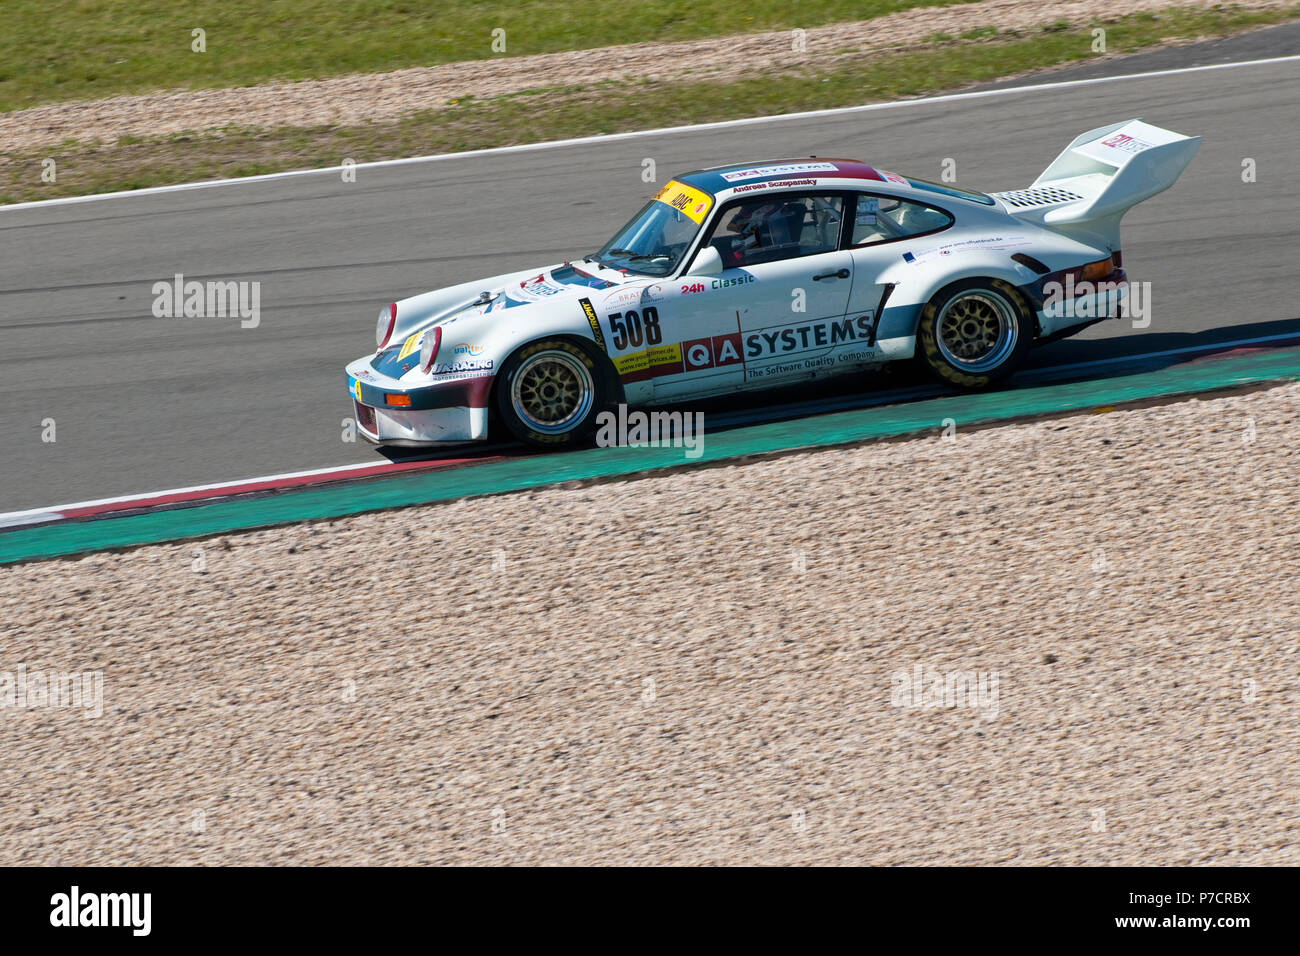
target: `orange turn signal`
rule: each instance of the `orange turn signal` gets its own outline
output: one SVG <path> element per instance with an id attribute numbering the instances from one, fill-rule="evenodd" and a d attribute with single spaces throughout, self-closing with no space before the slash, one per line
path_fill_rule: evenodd
<path id="1" fill-rule="evenodd" d="M 1084 265 L 1080 271 L 1080 281 L 1093 281 L 1104 278 L 1114 270 L 1114 265 L 1111 257 Z"/>
<path id="2" fill-rule="evenodd" d="M 411 399 L 409 395 L 405 394 L 386 394 L 385 397 L 386 404 L 390 406 L 409 407 L 411 403 Z"/>

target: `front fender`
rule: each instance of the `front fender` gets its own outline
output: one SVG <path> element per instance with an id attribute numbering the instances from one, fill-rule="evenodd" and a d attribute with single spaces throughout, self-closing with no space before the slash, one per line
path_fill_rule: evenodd
<path id="1" fill-rule="evenodd" d="M 476 311 L 456 316 L 441 324 L 442 338 L 433 372 L 426 374 L 413 362 L 408 361 L 410 368 L 395 367 L 388 372 L 399 378 L 404 389 L 415 389 L 442 385 L 478 373 L 493 380 L 507 358 L 522 345 L 542 338 L 564 336 L 596 343 L 596 351 L 603 354 L 581 302 L 581 295 L 483 313 Z"/>
<path id="2" fill-rule="evenodd" d="M 529 341 L 556 335 L 575 337 L 596 343 L 595 333 L 580 302 L 582 295 L 486 313 L 473 313 L 455 317 L 443 325 L 443 343 L 440 353 L 440 362 L 445 355 L 448 361 L 461 354 L 455 351 L 458 345 L 480 346 L 500 365 L 515 349 Z"/>
<path id="3" fill-rule="evenodd" d="M 442 288 L 402 299 L 397 301 L 397 320 L 390 342 L 395 342 L 409 336 L 449 311 L 469 304 L 484 292 L 493 292 L 557 267 L 548 266 L 540 269 L 535 268 L 489 277 Z"/>

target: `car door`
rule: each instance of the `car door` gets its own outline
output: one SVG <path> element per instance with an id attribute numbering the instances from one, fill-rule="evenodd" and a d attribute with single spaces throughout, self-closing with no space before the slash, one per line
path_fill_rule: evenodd
<path id="1" fill-rule="evenodd" d="M 887 338 L 892 331 L 880 325 L 893 286 L 879 281 L 883 272 L 938 241 L 931 237 L 953 225 L 954 217 L 945 210 L 927 203 L 881 194 L 859 194 L 855 199 L 852 221 L 848 230 L 847 248 L 853 260 L 853 284 L 847 315 L 855 326 L 868 325 L 872 331 L 867 343 L 847 343 L 833 354 L 839 367 L 849 367 L 879 361 L 883 354 L 879 344 L 880 332 Z"/>
<path id="2" fill-rule="evenodd" d="M 710 274 L 685 274 L 670 288 L 671 307 L 662 310 L 666 331 L 680 346 L 681 370 L 654 378 L 655 400 L 714 394 L 746 387 L 765 387 L 808 377 L 835 364 L 829 353 L 849 334 L 844 327 L 854 268 L 852 255 L 842 248 L 844 210 L 849 194 L 825 192 L 782 192 L 728 202 L 717 211 L 699 249 L 716 248 L 723 262 L 721 270 Z"/>

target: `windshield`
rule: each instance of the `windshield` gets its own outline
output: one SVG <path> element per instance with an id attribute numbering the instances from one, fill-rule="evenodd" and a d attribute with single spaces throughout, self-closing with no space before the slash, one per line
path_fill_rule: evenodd
<path id="1" fill-rule="evenodd" d="M 604 264 L 616 269 L 650 275 L 666 276 L 675 269 L 700 228 L 714 198 L 685 184 L 672 181 L 616 234 L 595 256 Z"/>

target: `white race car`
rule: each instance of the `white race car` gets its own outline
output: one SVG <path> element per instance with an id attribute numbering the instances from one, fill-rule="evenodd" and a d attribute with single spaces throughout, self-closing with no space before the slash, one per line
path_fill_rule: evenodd
<path id="1" fill-rule="evenodd" d="M 915 357 L 940 379 L 960 388 L 984 388 L 1012 373 L 1028 349 L 1118 314 L 1127 285 L 1120 254 L 1119 220 L 1130 207 L 1174 184 L 1201 141 L 1134 120 L 1093 130 L 1075 139 L 1030 187 L 988 195 L 889 173 L 853 160 L 811 158 L 709 168 L 672 179 L 600 251 L 576 261 L 461 284 L 387 304 L 379 315 L 376 352 L 346 366 L 360 432 L 373 442 L 412 445 L 459 443 L 487 438 L 491 411 L 516 438 L 550 448 L 589 440 L 599 411 L 619 403 L 652 405 L 852 373 Z"/>

